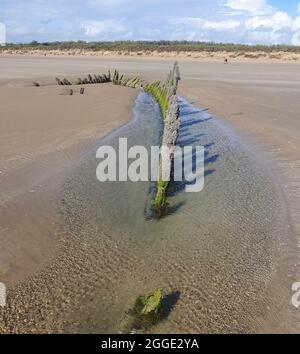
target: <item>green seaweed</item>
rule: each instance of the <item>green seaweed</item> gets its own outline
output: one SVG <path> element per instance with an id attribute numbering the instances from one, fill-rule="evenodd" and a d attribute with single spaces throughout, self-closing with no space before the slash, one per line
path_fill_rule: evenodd
<path id="1" fill-rule="evenodd" d="M 154 293 L 150 294 L 142 295 L 138 297 L 135 303 L 133 310 L 134 313 L 139 316 L 146 316 L 152 314 L 158 315 L 160 312 L 162 308 L 162 297 L 163 299 L 162 291 L 161 289 L 157 289 Z"/>
<path id="2" fill-rule="evenodd" d="M 179 108 L 177 104 L 177 97 L 176 95 L 178 83 L 180 76 L 178 63 L 176 62 L 173 67 L 166 80 L 163 84 L 159 81 L 156 81 L 151 84 L 147 84 L 144 86 L 144 90 L 155 98 L 159 105 L 163 119 L 163 135 L 161 145 L 165 145 L 171 147 L 175 147 L 179 127 L 178 123 L 179 112 Z M 159 169 L 159 177 L 156 188 L 156 192 L 154 204 L 157 216 L 161 217 L 167 206 L 167 199 L 166 194 L 169 184 L 169 180 L 162 180 L 162 170 L 163 166 L 160 160 Z M 171 136 L 174 132 L 175 139 Z"/>
<path id="3" fill-rule="evenodd" d="M 146 329 L 155 325 L 162 319 L 162 310 L 163 294 L 161 289 L 157 289 L 157 290 L 150 294 L 140 295 L 136 300 L 133 308 L 128 311 L 123 322 L 123 330 L 126 332 L 130 332 L 137 329 Z"/>
<path id="4" fill-rule="evenodd" d="M 76 82 L 77 85 L 101 83 L 111 82 L 115 85 L 125 86 L 137 89 L 143 88 L 145 92 L 149 93 L 157 102 L 160 108 L 163 120 L 163 134 L 161 144 L 171 148 L 175 146 L 177 138 L 179 126 L 178 122 L 179 112 L 177 101 L 177 90 L 178 82 L 180 79 L 179 67 L 176 61 L 172 69 L 169 73 L 165 82 L 157 81 L 150 83 L 143 81 L 137 76 L 132 78 L 128 78 L 120 74 L 116 68 L 112 75 L 109 69 L 108 74 L 100 75 L 93 75 L 89 74 L 86 78 L 79 78 Z M 169 184 L 170 179 L 164 180 L 162 176 L 163 165 L 160 159 L 159 166 L 159 178 L 157 183 L 154 204 L 157 215 L 161 216 L 167 206 L 167 199 L 166 194 Z M 71 82 L 66 79 L 61 80 L 56 78 L 57 83 L 60 85 L 71 85 Z"/>

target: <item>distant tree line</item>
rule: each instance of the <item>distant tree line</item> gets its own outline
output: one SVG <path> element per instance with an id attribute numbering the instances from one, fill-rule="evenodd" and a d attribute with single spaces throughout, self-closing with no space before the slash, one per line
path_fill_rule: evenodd
<path id="1" fill-rule="evenodd" d="M 256 52 L 258 51 L 271 52 L 278 51 L 300 53 L 300 46 L 282 45 L 273 45 L 269 46 L 265 45 L 252 45 L 223 43 L 205 42 L 189 41 L 170 41 L 162 40 L 160 41 L 121 41 L 99 42 L 73 41 L 57 42 L 44 42 L 40 43 L 36 41 L 29 43 L 18 44 L 8 43 L 6 47 L 17 50 L 25 49 L 58 50 L 65 50 L 78 49 L 94 51 L 124 51 L 133 52 L 146 51 L 171 52 L 175 51 L 179 52 L 183 51 L 196 52 L 206 51 L 207 52 L 216 52 L 221 51 L 230 52 L 243 51 L 247 52 L 252 51 Z"/>

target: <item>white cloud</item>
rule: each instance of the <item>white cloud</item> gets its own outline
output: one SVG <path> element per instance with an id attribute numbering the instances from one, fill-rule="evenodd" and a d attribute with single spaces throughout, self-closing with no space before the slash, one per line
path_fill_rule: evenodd
<path id="1" fill-rule="evenodd" d="M 256 16 L 252 18 L 251 18 L 245 22 L 245 28 L 249 30 L 255 30 L 261 28 L 273 29 L 275 31 L 281 30 L 285 28 L 292 28 L 293 26 L 293 20 L 287 13 L 279 11 L 280 12 L 276 12 L 273 16 L 266 17 L 262 17 Z"/>
<path id="2" fill-rule="evenodd" d="M 274 9 L 271 5 L 267 4 L 266 0 L 227 0 L 225 5 L 230 8 L 234 10 L 240 10 L 254 14 L 260 15 L 269 13 L 273 11 Z"/>
<path id="3" fill-rule="evenodd" d="M 109 8 L 114 8 L 118 7 L 127 6 L 134 4 L 135 0 L 85 0 L 88 2 L 92 5 L 93 5 L 102 9 L 106 7 L 106 8 L 111 7 Z"/>
<path id="4" fill-rule="evenodd" d="M 6 42 L 6 28 L 4 24 L 0 22 L 0 46 L 4 45 Z"/>
<path id="5" fill-rule="evenodd" d="M 240 21 L 229 19 L 231 20 L 217 21 L 208 21 L 202 18 L 195 18 L 191 17 L 189 18 L 183 18 L 173 19 L 172 22 L 178 24 L 178 25 L 182 24 L 192 27 L 199 29 L 203 29 L 222 30 L 229 30 L 237 28 L 240 24 Z"/>
<path id="6" fill-rule="evenodd" d="M 293 45 L 295 45 L 299 46 L 300 44 L 300 31 L 296 32 L 295 32 L 292 37 L 292 40 L 291 41 Z"/>
<path id="7" fill-rule="evenodd" d="M 251 40 L 251 43 L 259 43 L 278 44 L 282 43 L 296 45 L 300 45 L 300 16 L 295 18 L 290 17 L 287 13 L 278 10 L 275 14 L 268 16 L 256 16 L 252 17 L 245 21 L 245 28 L 247 37 Z"/>
<path id="8" fill-rule="evenodd" d="M 85 0 L 54 0 L 50 1 L 38 0 L 0 0 L 0 20 L 6 25 L 8 41 L 15 42 L 29 42 L 35 39 L 41 42 L 45 41 L 66 40 L 110 40 L 125 39 L 132 40 L 147 39 L 156 40 L 160 39 L 214 41 L 220 42 L 274 44 L 276 43 L 299 44 L 300 14 L 294 16 L 287 12 L 287 1 L 277 2 L 276 7 L 270 5 L 271 0 L 155 0 Z M 300 11 L 300 0 L 297 0 L 298 10 Z"/>
<path id="9" fill-rule="evenodd" d="M 300 30 L 300 17 L 298 17 L 294 19 L 293 24 L 293 29 L 292 27 L 293 31 L 295 31 Z"/>
<path id="10" fill-rule="evenodd" d="M 264 30 L 268 29 L 275 32 L 282 31 L 287 30 L 285 31 L 295 32 L 300 30 L 300 16 L 295 18 L 294 19 L 284 12 L 278 11 L 273 16 L 265 17 L 256 16 L 251 18 L 245 22 L 245 28 L 248 30 Z"/>
<path id="11" fill-rule="evenodd" d="M 248 32 L 247 36 L 248 40 L 248 43 L 256 44 L 265 43 L 272 44 L 276 44 L 280 43 L 281 33 L 272 31 L 250 31 L 252 32 Z"/>
<path id="12" fill-rule="evenodd" d="M 88 37 L 105 36 L 106 36 L 110 34 L 116 35 L 114 34 L 122 34 L 125 30 L 125 28 L 122 22 L 117 20 L 111 19 L 106 19 L 108 20 L 98 21 L 87 21 L 83 23 L 82 24 L 82 28 L 84 29 L 85 33 Z"/>
<path id="13" fill-rule="evenodd" d="M 208 21 L 203 24 L 202 28 L 207 29 L 224 30 L 228 30 L 235 29 L 240 26 L 240 22 L 235 20 L 224 20 L 226 21 L 212 22 Z"/>

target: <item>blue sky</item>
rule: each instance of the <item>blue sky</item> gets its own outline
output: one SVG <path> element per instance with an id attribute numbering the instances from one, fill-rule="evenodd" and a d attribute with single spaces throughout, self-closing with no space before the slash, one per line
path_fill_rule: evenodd
<path id="1" fill-rule="evenodd" d="M 7 41 L 12 42 L 29 42 L 33 40 L 44 41 L 67 40 L 85 40 L 90 41 L 99 40 L 157 40 L 161 39 L 172 40 L 192 40 L 257 44 L 278 44 L 282 43 L 300 45 L 300 0 L 174 0 L 31 0 L 0 0 L 0 21 L 6 25 Z"/>

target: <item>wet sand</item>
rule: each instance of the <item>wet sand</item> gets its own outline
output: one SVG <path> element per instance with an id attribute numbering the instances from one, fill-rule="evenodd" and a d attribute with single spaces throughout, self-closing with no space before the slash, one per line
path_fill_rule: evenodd
<path id="1" fill-rule="evenodd" d="M 78 87 L 74 88 L 75 94 L 71 96 L 65 94 L 66 89 L 57 86 L 47 87 L 24 87 L 0 86 L 1 103 L 0 108 L 0 196 L 0 240 L 1 244 L 0 271 L 0 279 L 8 285 L 13 284 L 40 268 L 42 264 L 50 260 L 60 236 L 60 217 L 51 204 L 60 197 L 62 182 L 77 165 L 81 163 L 89 146 L 102 136 L 130 120 L 133 101 L 136 94 L 134 90 L 107 85 L 90 86 L 85 88 L 85 95 L 79 95 Z"/>
<path id="2" fill-rule="evenodd" d="M 149 189 L 147 185 L 110 187 L 101 188 L 94 177 L 95 165 L 95 147 L 87 151 L 86 158 L 67 172 L 63 179 L 64 195 L 54 200 L 55 209 L 62 219 L 66 234 L 54 260 L 24 283 L 18 283 L 12 290 L 4 331 L 29 332 L 108 332 L 120 330 L 119 320 L 139 293 L 160 286 L 168 293 L 168 313 L 161 325 L 149 331 L 169 332 L 297 332 L 295 312 L 290 303 L 292 282 L 297 281 L 298 261 L 297 247 L 299 234 L 297 219 L 299 213 L 298 192 L 299 163 L 297 158 L 299 129 L 297 98 L 299 91 L 298 65 L 264 64 L 225 65 L 217 63 L 192 64 L 184 60 L 181 64 L 183 80 L 181 86 L 181 94 L 199 104 L 185 106 L 186 130 L 183 134 L 184 139 L 206 145 L 208 151 L 206 185 L 204 192 L 196 196 L 177 193 L 171 197 L 174 212 L 159 223 L 145 221 L 143 217 Z M 32 77 L 50 83 L 49 74 L 56 76 L 65 71 L 65 76 L 98 71 L 106 71 L 107 66 L 117 67 L 127 73 L 137 73 L 152 79 L 163 77 L 170 67 L 170 61 L 128 60 L 106 62 L 98 59 L 18 59 L 10 63 L 1 77 L 6 86 L 19 85 L 25 80 L 29 84 Z M 237 129 L 244 141 L 233 134 L 231 130 L 199 112 L 203 107 L 218 113 L 227 126 Z M 137 142 L 156 127 L 147 127 L 132 139 Z M 132 123 L 118 134 L 132 134 Z M 147 116 L 154 116 L 155 112 L 148 107 Z M 10 70 L 17 65 L 14 76 Z M 18 299 L 17 309 L 12 300 Z M 150 133 L 149 140 L 156 138 Z"/>
<path id="3" fill-rule="evenodd" d="M 278 260 L 278 254 L 289 251 L 283 235 L 287 235 L 286 227 L 288 218 L 272 177 L 264 165 L 266 161 L 257 159 L 230 130 L 219 124 L 211 114 L 202 112 L 201 108 L 181 101 L 181 127 L 178 145 L 200 144 L 206 147 L 205 162 L 205 187 L 203 193 L 189 194 L 184 192 L 184 184 L 172 183 L 169 193 L 169 215 L 158 222 L 144 220 L 144 206 L 147 200 L 149 188 L 148 184 L 107 185 L 100 189 L 91 172 L 96 168 L 96 162 L 90 159 L 87 164 L 66 187 L 66 198 L 78 213 L 69 215 L 70 206 L 65 209 L 71 224 L 85 237 L 87 249 L 92 249 L 99 254 L 91 256 L 92 272 L 86 272 L 92 295 L 81 299 L 81 304 L 93 299 L 78 316 L 76 331 L 101 332 L 110 333 L 122 330 L 120 323 L 125 310 L 131 307 L 139 292 L 147 292 L 157 287 L 162 287 L 167 295 L 164 321 L 158 326 L 147 331 L 157 333 L 238 333 L 283 332 L 296 331 L 294 320 L 289 304 L 289 288 L 278 273 L 281 264 Z M 117 145 L 118 136 L 128 136 L 130 145 L 141 144 L 148 146 L 155 141 L 155 121 L 148 128 L 142 117 L 142 124 L 134 122 L 103 140 L 102 144 Z M 102 282 L 97 291 L 91 290 L 94 281 L 101 278 Z M 147 119 L 154 115 L 147 107 Z M 84 187 L 87 180 L 90 187 L 89 191 Z M 105 206 L 100 200 L 106 200 Z M 104 280 L 102 273 L 106 269 Z"/>
<path id="4" fill-rule="evenodd" d="M 84 161 L 70 174 L 64 185 L 62 198 L 54 203 L 63 218 L 68 235 L 62 239 L 60 251 L 52 262 L 40 272 L 11 289 L 5 319 L 5 331 L 10 327 L 15 332 L 109 333 L 122 331 L 122 319 L 139 294 L 161 286 L 167 296 L 164 321 L 154 328 L 149 328 L 147 332 L 171 333 L 231 333 L 286 332 L 294 330 L 293 319 L 286 301 L 289 292 L 278 273 L 278 253 L 288 251 L 283 237 L 286 233 L 287 214 L 281 208 L 282 202 L 276 191 L 276 186 L 264 165 L 264 160 L 258 161 L 231 132 L 217 122 L 213 116 L 186 102 L 181 102 L 181 126 L 178 145 L 201 144 L 206 147 L 205 162 L 205 188 L 202 193 L 188 194 L 184 192 L 184 184 L 172 183 L 169 193 L 169 214 L 160 221 L 145 219 L 145 209 L 149 196 L 149 183 L 112 183 L 100 184 L 95 178 L 96 163 L 95 152 L 99 144 L 117 146 L 119 137 L 128 136 L 129 145 L 142 145 L 148 147 L 157 143 L 158 113 L 150 98 L 141 96 L 136 104 L 137 117 L 127 125 L 111 134 L 91 148 Z"/>

